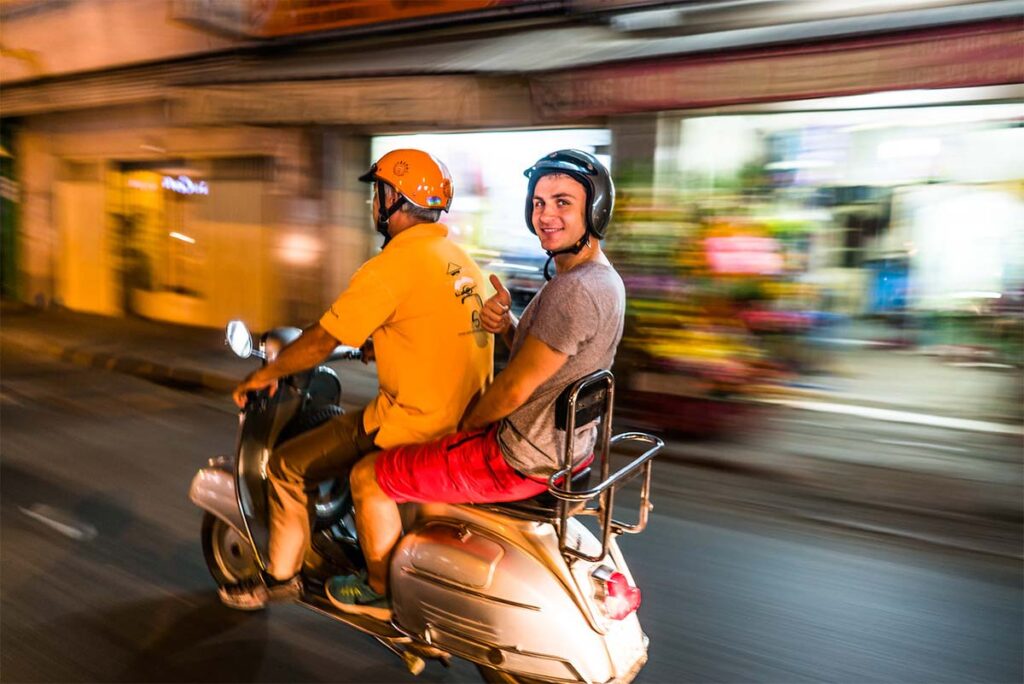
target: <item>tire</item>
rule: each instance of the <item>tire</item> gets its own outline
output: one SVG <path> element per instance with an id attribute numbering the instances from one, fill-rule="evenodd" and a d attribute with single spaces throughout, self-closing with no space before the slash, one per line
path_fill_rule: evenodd
<path id="1" fill-rule="evenodd" d="M 488 684 L 545 684 L 543 680 L 533 678 L 526 676 L 513 674 L 491 667 L 478 664 L 476 666 L 484 682 Z"/>
<path id="2" fill-rule="evenodd" d="M 251 545 L 239 532 L 212 513 L 206 512 L 203 519 L 201 537 L 204 558 L 209 572 L 219 586 L 230 585 L 255 576 L 259 573 L 259 566 Z"/>
<path id="3" fill-rule="evenodd" d="M 279 445 L 293 438 L 322 425 L 333 418 L 344 414 L 344 409 L 338 405 L 328 404 L 299 414 L 289 422 L 278 438 L 277 443 Z"/>

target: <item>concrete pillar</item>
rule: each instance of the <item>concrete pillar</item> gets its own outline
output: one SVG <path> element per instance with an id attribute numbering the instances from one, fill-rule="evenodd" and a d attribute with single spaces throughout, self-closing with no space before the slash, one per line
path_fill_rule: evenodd
<path id="1" fill-rule="evenodd" d="M 19 265 L 20 275 L 19 296 L 25 301 L 41 306 L 49 305 L 56 293 L 57 255 L 56 233 L 53 219 L 54 211 L 54 199 L 53 190 L 57 181 L 58 161 L 51 151 L 46 132 L 33 130 L 27 127 L 20 130 L 17 146 L 18 152 L 19 174 L 22 184 L 21 231 L 19 247 L 20 261 Z"/>
<path id="2" fill-rule="evenodd" d="M 658 139 L 658 114 L 642 114 L 616 117 L 609 122 L 612 135 L 612 147 L 613 173 L 617 187 L 621 189 L 634 188 L 651 188 L 654 180 L 654 162 Z"/>
<path id="3" fill-rule="evenodd" d="M 324 233 L 327 246 L 323 273 L 322 302 L 324 311 L 346 287 L 350 278 L 363 262 L 375 252 L 380 242 L 373 230 L 370 206 L 366 203 L 370 196 L 369 186 L 357 180 L 370 165 L 370 140 L 368 136 L 336 130 L 325 133 L 323 151 L 324 174 L 323 195 L 326 216 Z"/>

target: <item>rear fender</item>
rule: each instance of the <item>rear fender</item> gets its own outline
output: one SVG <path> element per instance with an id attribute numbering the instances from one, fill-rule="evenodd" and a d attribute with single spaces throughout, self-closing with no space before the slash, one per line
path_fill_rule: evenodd
<path id="1" fill-rule="evenodd" d="M 212 466 L 199 469 L 191 483 L 189 494 L 190 500 L 200 508 L 218 517 L 247 537 L 246 529 L 238 505 L 234 473 L 219 467 Z"/>

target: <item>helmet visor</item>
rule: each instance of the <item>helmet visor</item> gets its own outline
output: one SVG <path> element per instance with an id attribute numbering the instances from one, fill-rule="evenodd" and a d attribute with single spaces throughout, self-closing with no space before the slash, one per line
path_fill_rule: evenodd
<path id="1" fill-rule="evenodd" d="M 377 173 L 378 167 L 376 163 L 373 163 L 367 172 L 360 176 L 358 180 L 362 182 L 372 182 L 377 180 Z"/>

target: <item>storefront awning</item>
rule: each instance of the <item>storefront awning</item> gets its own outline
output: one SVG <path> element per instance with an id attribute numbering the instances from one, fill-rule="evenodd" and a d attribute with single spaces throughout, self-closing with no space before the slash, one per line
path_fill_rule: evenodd
<path id="1" fill-rule="evenodd" d="M 563 71 L 530 77 L 530 88 L 538 118 L 553 121 L 589 116 L 818 98 L 896 90 L 950 88 L 1024 82 L 1024 31 L 1019 21 L 1014 20 L 859 38 L 816 44 L 754 50 L 709 56 L 667 59 Z"/>

